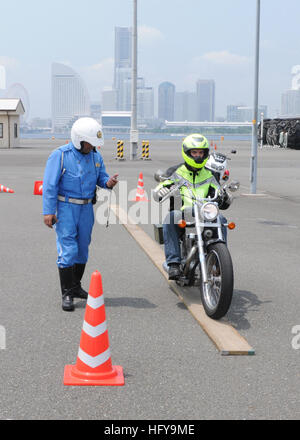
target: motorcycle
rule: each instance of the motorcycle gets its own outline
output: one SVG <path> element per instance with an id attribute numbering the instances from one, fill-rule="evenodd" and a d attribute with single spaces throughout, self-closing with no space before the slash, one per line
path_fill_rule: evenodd
<path id="1" fill-rule="evenodd" d="M 237 181 L 225 184 L 229 177 L 229 173 L 224 167 L 227 157 L 222 154 L 221 163 L 214 157 L 210 157 L 209 165 L 219 174 L 219 178 L 214 179 L 217 189 L 213 198 L 196 198 L 191 190 L 191 183 L 178 176 L 165 177 L 161 171 L 157 171 L 154 176 L 156 181 L 161 182 L 167 179 L 177 181 L 170 191 L 159 203 L 163 203 L 171 197 L 181 196 L 179 191 L 182 186 L 186 186 L 189 191 L 189 197 L 192 202 L 192 207 L 185 209 L 185 218 L 189 216 L 191 221 L 181 220 L 178 224 L 183 231 L 180 237 L 181 257 L 181 274 L 175 282 L 180 286 L 196 286 L 200 288 L 201 301 L 207 315 L 211 318 L 217 320 L 225 316 L 231 306 L 234 284 L 234 275 L 232 261 L 221 227 L 235 228 L 235 223 L 222 224 L 217 200 L 225 191 L 236 192 L 240 185 Z M 155 224 L 155 238 L 159 243 L 163 244 L 162 228 L 158 231 Z M 168 272 L 168 267 L 166 261 L 163 266 L 165 271 Z M 189 228 L 194 228 L 194 232 L 188 232 Z M 221 176 L 223 172 L 224 185 Z"/>
<path id="2" fill-rule="evenodd" d="M 220 180 L 224 182 L 228 180 L 230 174 L 228 169 L 227 168 L 228 164 L 228 160 L 231 160 L 231 157 L 222 153 L 216 152 L 212 152 L 214 153 L 211 153 L 205 167 L 210 170 L 220 185 Z M 230 154 L 236 154 L 236 150 L 232 150 Z"/>

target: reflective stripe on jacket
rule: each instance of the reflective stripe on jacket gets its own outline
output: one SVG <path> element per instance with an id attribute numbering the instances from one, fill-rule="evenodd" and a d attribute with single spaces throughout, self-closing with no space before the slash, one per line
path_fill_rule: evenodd
<path id="1" fill-rule="evenodd" d="M 195 197 L 202 198 L 207 198 L 209 193 L 210 188 L 218 189 L 217 183 L 213 175 L 210 171 L 205 168 L 203 168 L 196 172 L 191 171 L 183 164 L 177 169 L 169 179 L 161 183 L 158 187 L 167 187 L 179 182 L 182 177 L 187 181 L 187 185 L 181 187 L 180 192 L 182 199 L 182 210 L 188 207 L 192 206 L 193 203 L 190 197 L 190 191 Z"/>

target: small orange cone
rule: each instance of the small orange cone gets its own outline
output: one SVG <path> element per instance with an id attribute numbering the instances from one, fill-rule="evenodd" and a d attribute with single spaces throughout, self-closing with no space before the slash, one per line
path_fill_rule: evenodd
<path id="1" fill-rule="evenodd" d="M 34 195 L 42 196 L 43 194 L 43 181 L 36 181 L 34 187 Z"/>
<path id="2" fill-rule="evenodd" d="M 8 188 L 3 185 L 0 185 L 0 193 L 9 193 L 13 194 L 14 192 L 13 190 Z"/>
<path id="3" fill-rule="evenodd" d="M 125 383 L 122 366 L 112 366 L 108 333 L 106 322 L 106 316 L 102 285 L 102 278 L 100 273 L 97 271 L 92 275 L 82 332 L 79 350 L 76 365 L 66 365 L 64 373 L 64 385 L 69 386 L 124 386 Z"/>
<path id="4" fill-rule="evenodd" d="M 136 195 L 136 199 L 132 201 L 144 201 L 148 202 L 149 200 L 146 198 L 144 189 L 143 174 L 144 173 L 140 173 L 138 183 L 137 191 Z"/>

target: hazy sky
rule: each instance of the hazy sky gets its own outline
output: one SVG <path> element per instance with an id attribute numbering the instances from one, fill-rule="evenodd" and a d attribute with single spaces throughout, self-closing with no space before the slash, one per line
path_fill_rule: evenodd
<path id="1" fill-rule="evenodd" d="M 157 87 L 160 82 L 168 80 L 175 84 L 177 91 L 194 91 L 196 79 L 216 79 L 216 116 L 226 116 L 226 104 L 240 104 L 253 105 L 253 95 L 256 0 L 138 0 L 139 40 L 139 75 L 146 77 L 146 85 Z M 113 80 L 114 26 L 132 26 L 133 0 L 49 0 L 13 0 L 1 3 L 0 22 L 0 63 L 6 67 L 7 86 L 15 82 L 22 83 L 30 94 L 31 116 L 50 117 L 51 62 L 67 63 L 79 73 L 85 81 L 93 101 L 100 100 L 102 87 L 111 86 Z M 261 0 L 261 32 L 260 103 L 268 105 L 272 117 L 280 108 L 281 93 L 291 87 L 291 68 L 300 63 L 300 0 Z"/>

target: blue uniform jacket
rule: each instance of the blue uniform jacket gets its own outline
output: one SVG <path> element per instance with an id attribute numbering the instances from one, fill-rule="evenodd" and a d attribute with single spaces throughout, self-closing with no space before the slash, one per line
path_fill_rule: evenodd
<path id="1" fill-rule="evenodd" d="M 72 142 L 59 148 L 52 153 L 49 158 L 46 166 L 43 185 L 43 215 L 54 215 L 57 210 L 57 199 L 58 195 L 79 199 L 91 199 L 94 197 L 96 186 L 106 188 L 106 184 L 109 179 L 101 154 L 93 151 L 87 155 L 81 154 L 74 146 Z"/>

